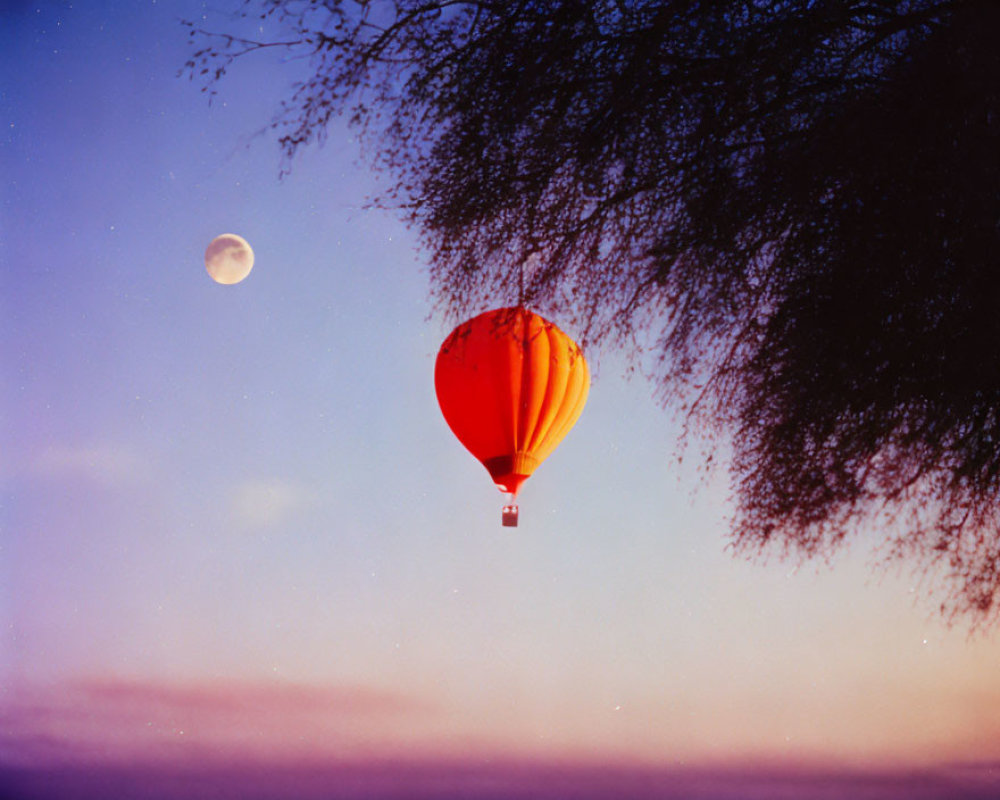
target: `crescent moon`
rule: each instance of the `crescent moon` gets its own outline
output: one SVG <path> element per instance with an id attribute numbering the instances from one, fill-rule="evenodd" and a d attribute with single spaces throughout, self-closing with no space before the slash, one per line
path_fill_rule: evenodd
<path id="1" fill-rule="evenodd" d="M 218 283 L 228 285 L 238 283 L 246 278 L 252 269 L 254 261 L 254 253 L 248 242 L 239 235 L 228 233 L 219 236 L 212 240 L 205 251 L 205 266 L 210 277 Z"/>

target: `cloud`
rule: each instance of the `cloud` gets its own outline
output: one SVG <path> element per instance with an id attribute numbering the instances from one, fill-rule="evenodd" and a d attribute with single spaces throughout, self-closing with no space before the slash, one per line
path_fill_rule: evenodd
<path id="1" fill-rule="evenodd" d="M 233 712 L 245 713 L 263 709 L 273 714 L 317 713 L 331 715 L 367 716 L 410 712 L 418 706 L 414 701 L 398 693 L 364 686 L 315 686 L 277 681 L 269 682 L 248 681 L 158 682 L 118 679 L 103 679 L 80 683 L 76 690 L 81 696 L 103 708 L 115 709 L 152 708 L 166 709 L 175 714 L 197 713 L 222 714 Z"/>
<path id="2" fill-rule="evenodd" d="M 178 760 L 197 758 L 247 758 L 279 761 L 283 758 L 362 756 L 402 744 L 396 732 L 418 727 L 437 716 L 435 706 L 402 693 L 366 685 L 319 686 L 275 681 L 147 681 L 110 678 L 44 687 L 18 687 L 17 693 L 0 698 L 0 764 L 36 765 Z"/>
<path id="3" fill-rule="evenodd" d="M 631 797 L 641 800 L 757 800 L 862 797 L 883 800 L 979 800 L 1000 796 L 1000 771 L 996 762 L 855 769 L 834 764 L 811 767 L 788 760 L 753 766 L 745 763 L 654 767 L 592 756 L 576 759 L 513 758 L 508 754 L 477 750 L 466 740 L 438 732 L 435 750 L 435 724 L 448 714 L 444 708 L 403 693 L 371 685 L 309 685 L 267 680 L 165 681 L 109 678 L 44 687 L 19 685 L 16 692 L 0 693 L 0 795 L 54 800 L 64 798 L 215 797 L 219 798 L 280 797 L 290 800 L 358 800 L 365 798 L 469 800 L 516 796 L 555 800 Z M 413 747 L 405 733 L 415 730 L 422 749 Z M 448 750 L 442 742 L 465 748 Z"/>
<path id="4" fill-rule="evenodd" d="M 314 496 L 309 490 L 296 484 L 279 479 L 268 479 L 247 481 L 235 487 L 231 494 L 230 508 L 232 515 L 241 526 L 247 528 L 269 528 L 280 524 L 313 504 Z"/>
<path id="5" fill-rule="evenodd" d="M 30 466 L 31 473 L 44 478 L 55 479 L 67 477 L 80 477 L 110 486 L 143 481 L 149 477 L 148 463 L 127 447 L 107 443 L 86 445 L 56 445 L 48 447 L 37 455 Z"/>

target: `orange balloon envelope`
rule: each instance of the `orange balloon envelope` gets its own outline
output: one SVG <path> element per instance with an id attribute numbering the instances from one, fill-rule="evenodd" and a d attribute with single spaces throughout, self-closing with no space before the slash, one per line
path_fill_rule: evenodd
<path id="1" fill-rule="evenodd" d="M 589 370 L 579 346 L 552 323 L 520 306 L 491 310 L 459 325 L 445 340 L 436 359 L 435 388 L 444 418 L 458 439 L 485 466 L 499 489 L 515 496 L 526 479 L 556 447 L 581 414 L 589 391 Z M 516 525 L 516 506 L 505 508 L 504 524 Z M 512 509 L 513 521 L 508 520 L 507 509 Z"/>

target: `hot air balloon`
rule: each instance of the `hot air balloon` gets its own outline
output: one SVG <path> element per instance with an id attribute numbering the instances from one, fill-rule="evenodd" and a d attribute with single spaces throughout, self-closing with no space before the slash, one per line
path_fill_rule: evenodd
<path id="1" fill-rule="evenodd" d="M 581 415 L 589 389 L 589 370 L 579 346 L 551 322 L 521 306 L 491 310 L 459 325 L 442 343 L 435 365 L 435 390 L 444 417 L 456 437 L 484 465 L 498 488 L 508 496 L 502 515 L 503 526 L 517 526 L 518 509 L 514 501 L 523 483 L 555 448 Z"/>

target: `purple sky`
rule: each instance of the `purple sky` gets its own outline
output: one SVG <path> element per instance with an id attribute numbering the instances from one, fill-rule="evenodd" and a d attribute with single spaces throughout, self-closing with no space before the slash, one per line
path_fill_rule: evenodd
<path id="1" fill-rule="evenodd" d="M 229 800 L 262 800 L 275 797 L 293 797 L 299 800 L 352 800 L 375 797 L 385 800 L 505 800 L 514 797 L 538 800 L 598 800 L 626 797 L 636 800 L 832 800 L 836 798 L 870 800 L 993 800 L 1000 785 L 994 767 L 981 765 L 890 773 L 871 771 L 798 771 L 763 769 L 699 769 L 599 768 L 569 764 L 537 765 L 500 762 L 495 764 L 418 764 L 378 763 L 361 765 L 297 764 L 280 768 L 264 768 L 254 763 L 164 770 L 149 766 L 99 769 L 64 768 L 13 771 L 0 776 L 0 789 L 38 800 L 102 800 L 106 798 L 156 800 Z"/>
<path id="2" fill-rule="evenodd" d="M 328 797 L 329 764 L 346 763 L 395 787 L 394 763 L 427 770 L 427 796 L 494 796 L 522 777 L 544 797 L 597 796 L 617 780 L 656 797 L 974 797 L 998 772 L 954 766 L 1000 759 L 1000 641 L 941 624 L 919 575 L 871 570 L 880 533 L 870 529 L 831 566 L 736 561 L 726 549 L 729 506 L 725 472 L 701 477 L 692 458 L 676 460 L 679 426 L 613 353 L 588 353 L 595 377 L 584 416 L 522 491 L 520 528 L 499 527 L 501 497 L 442 420 L 433 392 L 433 362 L 448 327 L 430 312 L 424 257 L 413 234 L 388 213 L 363 209 L 376 185 L 349 130 L 334 126 L 325 147 L 305 152 L 282 181 L 274 139 L 257 135 L 302 66 L 269 55 L 235 66 L 213 105 L 177 72 L 188 54 L 182 16 L 225 30 L 236 1 L 6 3 L 0 13 L 0 200 L 0 746 L 0 763 L 21 789 L 41 797 L 110 796 L 104 782 L 127 784 L 154 763 L 164 776 L 216 764 L 208 785 L 293 780 L 301 797 Z M 257 253 L 253 273 L 237 286 L 215 285 L 202 266 L 206 244 L 227 231 L 245 237 Z M 562 764 L 562 772 L 509 770 L 509 763 Z M 609 762 L 631 768 L 596 780 L 587 770 Z M 374 796 L 367 777 L 336 796 Z M 871 791 L 851 793 L 859 769 Z M 258 782 L 248 777 L 243 763 L 267 773 Z"/>

